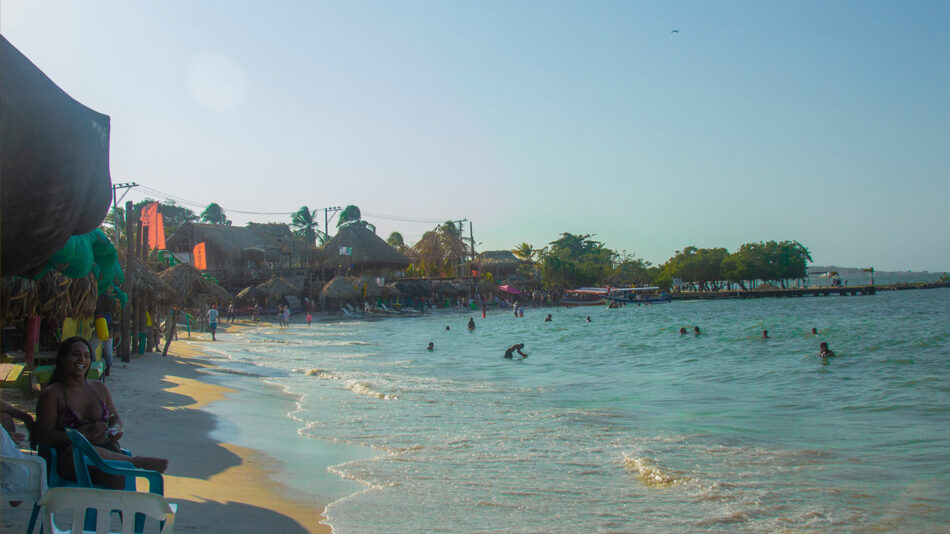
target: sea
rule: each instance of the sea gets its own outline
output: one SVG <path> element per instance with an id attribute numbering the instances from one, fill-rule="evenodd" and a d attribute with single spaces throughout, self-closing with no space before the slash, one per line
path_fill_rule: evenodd
<path id="1" fill-rule="evenodd" d="M 326 519 L 336 533 L 414 532 L 946 532 L 950 526 L 950 290 L 881 291 L 877 295 L 682 302 L 635 307 L 528 308 L 520 318 L 507 309 L 437 311 L 421 317 L 298 323 L 285 330 L 267 324 L 232 335 L 225 332 L 213 346 L 218 379 L 238 391 L 208 408 L 219 418 L 216 438 L 264 450 L 276 459 L 275 476 L 300 498 L 329 503 Z M 523 342 L 528 358 L 503 359 L 506 347 Z M 837 357 L 818 358 L 819 342 L 827 341 Z M 465 328 L 471 316 L 477 328 Z"/>

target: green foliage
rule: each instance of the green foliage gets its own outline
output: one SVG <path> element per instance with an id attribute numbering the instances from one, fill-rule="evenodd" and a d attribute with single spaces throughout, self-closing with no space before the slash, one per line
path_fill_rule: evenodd
<path id="1" fill-rule="evenodd" d="M 691 246 L 677 252 L 663 267 L 663 271 L 674 277 L 681 278 L 684 282 L 694 284 L 702 290 L 719 290 L 724 280 L 737 284 L 744 289 L 755 280 L 761 280 L 786 288 L 789 280 L 800 279 L 807 276 L 807 263 L 812 261 L 809 251 L 797 241 L 769 241 L 743 244 L 736 252 L 729 254 L 724 248 L 700 249 Z"/>
<path id="2" fill-rule="evenodd" d="M 630 254 L 623 253 L 617 256 L 617 261 L 612 273 L 606 281 L 613 286 L 640 286 L 652 283 L 661 270 L 647 261 Z"/>
<path id="3" fill-rule="evenodd" d="M 340 213 L 337 223 L 338 228 L 348 223 L 359 221 L 361 220 L 361 213 L 358 207 L 354 205 L 347 205 Z"/>
<path id="4" fill-rule="evenodd" d="M 205 223 L 214 224 L 230 224 L 222 207 L 216 203 L 210 203 L 200 215 L 200 220 Z"/>
<path id="5" fill-rule="evenodd" d="M 394 231 L 389 236 L 386 240 L 387 244 L 399 251 L 404 252 L 407 248 L 405 244 L 404 239 L 401 233 Z"/>
<path id="6" fill-rule="evenodd" d="M 317 236 L 317 231 L 318 225 L 316 219 L 317 210 L 311 210 L 306 206 L 302 206 L 300 209 L 291 215 L 291 221 L 290 225 L 293 230 L 292 232 L 294 236 L 306 240 L 311 243 L 315 243 Z"/>
<path id="7" fill-rule="evenodd" d="M 447 222 L 424 234 L 420 239 L 409 251 L 409 255 L 412 260 L 414 269 L 426 276 L 453 276 L 468 254 L 468 247 L 461 238 L 457 228 L 451 221 Z"/>
<path id="8" fill-rule="evenodd" d="M 591 234 L 579 235 L 563 233 L 559 239 L 550 243 L 541 258 L 543 283 L 549 288 L 562 289 L 597 284 L 606 279 L 612 272 L 616 253 L 605 247 L 603 243 L 591 239 Z"/>

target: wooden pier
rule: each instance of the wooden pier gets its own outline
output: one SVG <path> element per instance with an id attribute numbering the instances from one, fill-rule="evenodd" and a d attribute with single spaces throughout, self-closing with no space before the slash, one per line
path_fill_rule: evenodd
<path id="1" fill-rule="evenodd" d="M 802 297 L 811 296 L 851 296 L 874 295 L 878 291 L 943 288 L 950 288 L 950 282 L 931 282 L 906 284 L 821 287 L 817 286 L 805 288 L 776 289 L 727 291 L 723 290 L 719 291 L 677 292 L 669 293 L 673 300 L 737 299 L 764 298 Z"/>

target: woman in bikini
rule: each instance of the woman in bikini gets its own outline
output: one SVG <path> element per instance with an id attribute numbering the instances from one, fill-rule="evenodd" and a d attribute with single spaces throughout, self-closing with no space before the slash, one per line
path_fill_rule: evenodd
<path id="1" fill-rule="evenodd" d="M 85 435 L 103 459 L 128 461 L 139 468 L 165 472 L 169 460 L 142 456 L 128 457 L 121 454 L 118 441 L 122 436 L 122 422 L 117 412 L 110 392 L 102 382 L 86 380 L 91 364 L 91 348 L 89 342 L 81 337 L 72 337 L 62 342 L 58 349 L 55 370 L 48 384 L 41 393 L 37 404 L 35 429 L 38 443 L 57 450 L 58 472 L 64 478 L 75 480 L 75 469 L 73 464 L 71 443 L 65 432 L 65 428 L 72 428 Z M 106 474 L 93 469 L 91 473 L 94 483 L 120 489 L 124 486 L 124 477 Z"/>

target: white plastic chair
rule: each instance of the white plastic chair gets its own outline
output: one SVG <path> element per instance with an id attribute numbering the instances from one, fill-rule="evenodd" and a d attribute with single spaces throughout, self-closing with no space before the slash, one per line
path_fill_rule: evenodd
<path id="1" fill-rule="evenodd" d="M 134 530 L 134 514 L 143 514 L 161 521 L 159 533 L 170 534 L 174 531 L 175 506 L 171 505 L 160 495 L 119 490 L 107 490 L 87 488 L 58 487 L 49 489 L 40 500 L 41 510 L 45 532 L 51 534 L 92 534 L 92 531 L 83 531 L 84 516 L 87 509 L 97 509 L 96 534 L 112 534 L 109 528 L 110 512 L 118 509 L 126 520 L 122 521 L 122 534 L 132 534 Z M 67 531 L 59 530 L 55 527 L 54 516 L 65 510 L 72 510 L 72 529 Z"/>
<path id="2" fill-rule="evenodd" d="M 39 510 L 37 502 L 47 490 L 47 481 L 46 462 L 43 458 L 36 456 L 23 456 L 19 457 L 5 456 L 0 456 L 0 462 L 14 468 L 3 475 L 8 477 L 10 471 L 14 472 L 10 479 L 12 479 L 16 487 L 8 489 L 0 486 L 0 495 L 3 501 L 21 501 L 34 504 L 27 530 L 27 534 L 31 534 L 35 526 Z"/>

